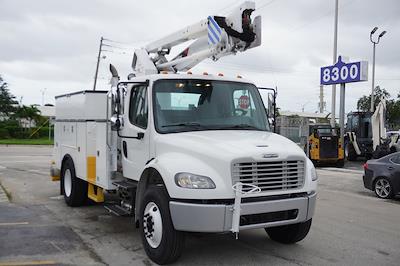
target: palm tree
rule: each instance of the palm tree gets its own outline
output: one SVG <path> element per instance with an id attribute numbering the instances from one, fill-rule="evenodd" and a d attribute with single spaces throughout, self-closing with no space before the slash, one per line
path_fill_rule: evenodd
<path id="1" fill-rule="evenodd" d="M 36 123 L 40 120 L 41 116 L 40 115 L 40 111 L 34 106 L 33 105 L 29 106 L 21 105 L 23 106 L 18 107 L 15 113 L 15 118 L 17 118 L 20 122 L 21 123 L 24 119 L 28 121 L 29 125 L 29 128 L 32 127 L 32 122 L 35 121 Z"/>

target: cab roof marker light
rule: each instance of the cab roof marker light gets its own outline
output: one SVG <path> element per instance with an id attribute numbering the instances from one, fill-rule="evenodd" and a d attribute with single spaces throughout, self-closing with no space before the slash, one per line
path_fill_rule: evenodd
<path id="1" fill-rule="evenodd" d="M 191 71 L 187 71 L 188 76 L 189 75 L 192 75 L 192 72 Z"/>
<path id="2" fill-rule="evenodd" d="M 203 72 L 203 75 L 208 75 L 208 73 L 207 72 Z"/>
<path id="3" fill-rule="evenodd" d="M 241 75 L 237 75 L 237 78 L 241 79 L 243 77 Z"/>
<path id="4" fill-rule="evenodd" d="M 224 76 L 224 74 L 223 73 L 219 73 L 218 76 Z"/>

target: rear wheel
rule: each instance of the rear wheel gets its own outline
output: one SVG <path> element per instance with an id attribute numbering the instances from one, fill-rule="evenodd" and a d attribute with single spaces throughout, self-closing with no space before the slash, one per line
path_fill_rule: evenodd
<path id="1" fill-rule="evenodd" d="M 336 166 L 340 168 L 344 167 L 344 159 L 339 159 L 336 164 Z"/>
<path id="2" fill-rule="evenodd" d="M 385 178 L 381 177 L 383 178 L 379 178 L 375 181 L 374 188 L 375 194 L 380 198 L 387 199 L 392 198 L 394 194 L 393 192 L 393 188 L 389 180 Z"/>
<path id="3" fill-rule="evenodd" d="M 345 147 L 345 155 L 348 161 L 356 161 L 357 157 L 357 154 L 352 144 L 350 143 L 348 143 Z"/>
<path id="4" fill-rule="evenodd" d="M 265 230 L 268 234 L 271 239 L 277 242 L 285 244 L 292 244 L 300 241 L 304 239 L 307 235 L 310 229 L 312 221 L 312 219 L 311 219 L 307 221 L 306 222 L 294 224 L 275 227 L 269 228 L 265 228 Z"/>
<path id="5" fill-rule="evenodd" d="M 158 264 L 167 264 L 176 261 L 181 255 L 184 245 L 184 232 L 176 231 L 174 228 L 170 214 L 169 203 L 169 197 L 163 187 L 152 186 L 145 193 L 141 206 L 139 223 L 144 249 L 151 260 Z"/>
<path id="6" fill-rule="evenodd" d="M 88 186 L 87 182 L 77 177 L 76 177 L 74 165 L 71 159 L 67 159 L 64 163 L 62 168 L 61 177 L 61 189 L 64 196 L 65 201 L 68 206 L 75 207 L 84 205 L 87 199 Z"/>

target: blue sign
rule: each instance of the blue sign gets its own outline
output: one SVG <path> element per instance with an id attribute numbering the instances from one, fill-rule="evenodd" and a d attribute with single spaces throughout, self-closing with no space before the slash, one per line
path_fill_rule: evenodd
<path id="1" fill-rule="evenodd" d="M 331 66 L 322 67 L 320 73 L 320 85 L 328 85 L 346 83 L 354 82 L 367 81 L 368 79 L 368 62 L 364 61 L 348 63 L 343 62 L 340 55 L 336 64 Z"/>

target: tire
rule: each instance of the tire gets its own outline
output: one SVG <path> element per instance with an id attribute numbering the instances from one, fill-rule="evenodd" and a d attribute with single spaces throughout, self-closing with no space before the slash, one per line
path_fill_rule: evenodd
<path id="1" fill-rule="evenodd" d="M 357 159 L 357 154 L 354 148 L 351 143 L 348 143 L 345 147 L 345 154 L 348 161 L 356 161 Z"/>
<path id="2" fill-rule="evenodd" d="M 336 164 L 336 166 L 340 168 L 344 167 L 344 163 L 345 165 L 344 159 L 339 159 Z"/>
<path id="3" fill-rule="evenodd" d="M 375 193 L 377 197 L 384 199 L 388 199 L 393 198 L 394 194 L 393 189 L 393 187 L 391 183 L 388 179 L 383 177 L 380 177 L 375 180 L 373 188 Z"/>
<path id="4" fill-rule="evenodd" d="M 185 237 L 183 232 L 177 231 L 174 228 L 170 214 L 169 203 L 169 196 L 163 187 L 151 186 L 145 193 L 142 201 L 139 221 L 140 231 L 144 248 L 149 258 L 156 263 L 162 265 L 171 263 L 177 260 L 180 256 L 183 250 Z"/>
<path id="5" fill-rule="evenodd" d="M 61 176 L 61 190 L 64 197 L 65 201 L 68 206 L 75 207 L 81 206 L 85 204 L 87 200 L 88 186 L 87 182 L 77 177 L 76 176 L 75 168 L 72 159 L 67 159 L 64 163 L 62 167 Z"/>
<path id="6" fill-rule="evenodd" d="M 271 239 L 277 242 L 285 244 L 292 244 L 300 241 L 304 239 L 307 235 L 310 229 L 312 223 L 312 219 L 311 219 L 307 221 L 306 222 L 294 224 L 275 227 L 267 228 L 265 228 L 265 230 Z"/>

